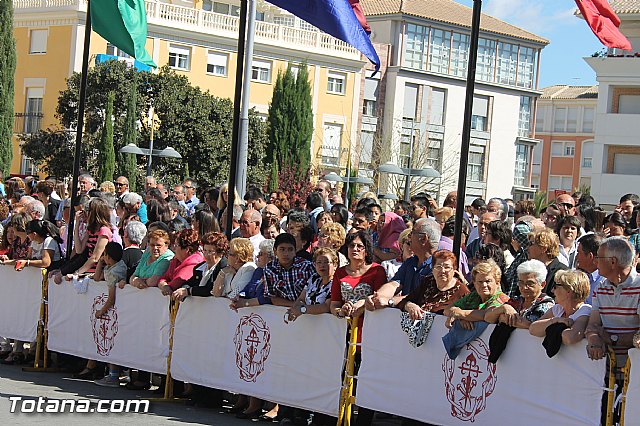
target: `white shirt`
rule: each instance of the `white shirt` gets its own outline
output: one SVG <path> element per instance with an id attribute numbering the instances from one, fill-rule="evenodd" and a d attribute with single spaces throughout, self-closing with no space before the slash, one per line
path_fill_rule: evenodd
<path id="1" fill-rule="evenodd" d="M 257 257 L 259 253 L 259 246 L 261 242 L 265 240 L 264 236 L 260 233 L 257 234 L 249 238 L 254 248 L 254 260 L 257 260 Z"/>

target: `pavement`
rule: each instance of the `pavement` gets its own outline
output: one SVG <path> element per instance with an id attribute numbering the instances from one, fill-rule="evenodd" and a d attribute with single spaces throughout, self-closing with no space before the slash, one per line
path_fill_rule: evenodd
<path id="1" fill-rule="evenodd" d="M 126 425 L 175 425 L 179 423 L 202 425 L 239 426 L 248 426 L 248 420 L 240 420 L 217 409 L 208 409 L 186 406 L 184 402 L 166 402 L 150 401 L 148 413 L 26 413 L 10 412 L 11 404 L 10 397 L 19 397 L 36 400 L 40 397 L 52 400 L 71 399 L 75 400 L 86 398 L 94 402 L 89 409 L 97 408 L 95 402 L 99 399 L 119 400 L 132 399 L 152 399 L 158 397 L 150 391 L 131 391 L 124 389 L 101 387 L 89 381 L 72 379 L 69 373 L 41 372 L 25 372 L 18 366 L 0 365 L 0 424 L 17 425 L 36 425 L 40 424 L 72 426 L 98 422 L 117 422 L 117 426 Z M 17 402 L 15 407 L 19 407 L 21 403 Z M 41 405 L 46 408 L 46 401 Z M 268 425 L 261 421 L 260 425 Z"/>

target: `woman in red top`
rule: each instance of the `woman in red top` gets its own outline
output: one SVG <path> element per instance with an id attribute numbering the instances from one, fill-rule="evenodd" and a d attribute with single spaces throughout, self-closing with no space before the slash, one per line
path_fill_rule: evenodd
<path id="1" fill-rule="evenodd" d="M 171 261 L 167 270 L 158 282 L 157 286 L 161 291 L 163 295 L 170 295 L 185 284 L 193 275 L 195 266 L 205 261 L 203 254 L 199 251 L 200 243 L 197 230 L 192 229 L 184 229 L 178 233 L 175 239 L 173 250 L 175 255 Z"/>

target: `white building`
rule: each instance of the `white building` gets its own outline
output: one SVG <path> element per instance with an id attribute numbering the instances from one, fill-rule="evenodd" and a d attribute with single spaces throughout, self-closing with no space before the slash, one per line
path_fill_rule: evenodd
<path id="1" fill-rule="evenodd" d="M 640 193 L 640 141 L 637 137 L 640 133 L 640 58 L 633 53 L 640 51 L 640 0 L 615 0 L 610 2 L 612 7 L 621 19 L 620 29 L 629 39 L 633 48 L 633 52 L 626 52 L 611 48 L 604 57 L 591 57 L 584 60 L 595 70 L 599 84 L 596 114 L 596 123 L 591 180 L 591 193 L 600 204 L 609 207 L 618 204 L 620 196 L 626 193 Z"/>
<path id="2" fill-rule="evenodd" d="M 401 2 L 388 0 L 361 0 L 372 31 L 372 40 L 377 43 L 387 43 L 391 45 L 386 72 L 380 82 L 365 81 L 365 85 L 382 85 L 383 99 L 371 99 L 380 105 L 382 124 L 379 137 L 390 144 L 390 160 L 402 166 L 410 165 L 417 169 L 430 164 L 443 174 L 440 196 L 456 189 L 465 97 L 465 90 L 472 9 L 450 0 L 406 0 Z M 479 46 L 467 186 L 467 201 L 480 197 L 530 197 L 534 190 L 530 188 L 532 147 L 538 142 L 530 137 L 533 106 L 540 93 L 537 89 L 540 52 L 549 42 L 541 37 L 487 15 L 483 15 Z M 409 155 L 412 144 L 413 154 Z"/>

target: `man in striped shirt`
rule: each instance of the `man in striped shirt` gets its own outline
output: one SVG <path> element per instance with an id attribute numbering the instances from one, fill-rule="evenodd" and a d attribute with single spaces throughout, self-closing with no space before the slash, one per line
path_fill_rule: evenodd
<path id="1" fill-rule="evenodd" d="M 606 354 L 606 347 L 610 345 L 615 351 L 618 364 L 624 366 L 628 349 L 633 347 L 633 336 L 640 328 L 640 277 L 637 273 L 633 264 L 635 251 L 624 237 L 609 237 L 600 245 L 596 259 L 600 275 L 606 278 L 596 289 L 589 323 L 585 334 L 588 340 L 587 351 L 590 358 L 595 360 L 603 358 Z"/>

